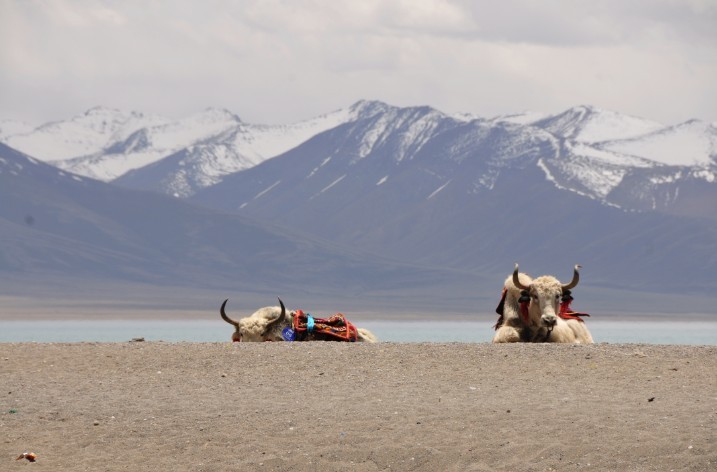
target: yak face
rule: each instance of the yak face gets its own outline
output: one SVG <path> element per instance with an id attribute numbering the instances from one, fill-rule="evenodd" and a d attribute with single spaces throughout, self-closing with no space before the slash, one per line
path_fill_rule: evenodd
<path id="1" fill-rule="evenodd" d="M 230 318 L 225 314 L 225 308 L 228 299 L 225 300 L 220 309 L 220 313 L 223 319 L 228 323 L 234 325 L 235 331 L 232 335 L 232 342 L 252 342 L 275 341 L 283 341 L 282 333 L 282 329 L 288 326 L 291 318 L 287 315 L 283 302 L 279 299 L 280 307 L 265 307 L 258 310 L 250 316 L 237 321 Z"/>
<path id="2" fill-rule="evenodd" d="M 579 265 L 574 266 L 574 272 L 572 281 L 567 284 L 562 284 L 559 280 L 552 276 L 542 276 L 530 281 L 528 285 L 521 283 L 518 271 L 518 265 L 516 263 L 512 279 L 514 285 L 525 293 L 530 297 L 528 311 L 531 323 L 551 329 L 555 326 L 558 321 L 558 317 L 563 294 L 577 285 L 579 281 Z"/>
<path id="3" fill-rule="evenodd" d="M 557 322 L 560 301 L 562 296 L 562 290 L 561 283 L 555 278 L 551 276 L 542 276 L 533 280 L 528 291 L 530 299 L 529 310 L 530 318 L 537 324 L 538 320 L 542 326 L 549 328 L 553 327 Z"/>

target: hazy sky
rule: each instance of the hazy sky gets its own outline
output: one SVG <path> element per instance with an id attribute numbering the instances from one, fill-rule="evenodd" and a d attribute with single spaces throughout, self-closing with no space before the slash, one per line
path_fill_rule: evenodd
<path id="1" fill-rule="evenodd" d="M 0 118 L 20 119 L 33 124 L 72 117 L 98 105 L 152 113 L 178 118 L 212 107 L 226 108 L 250 123 L 290 123 L 348 106 L 360 99 L 376 99 L 398 106 L 429 105 L 447 113 L 471 112 L 485 117 L 528 110 L 555 113 L 575 105 L 587 104 L 673 124 L 692 118 L 717 122 L 717 0 L 475 0 L 165 0 L 0 0 Z"/>

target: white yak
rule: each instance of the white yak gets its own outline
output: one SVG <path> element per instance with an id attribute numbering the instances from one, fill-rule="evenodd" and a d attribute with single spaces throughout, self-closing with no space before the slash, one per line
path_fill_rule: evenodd
<path id="1" fill-rule="evenodd" d="M 569 306 L 572 299 L 570 291 L 579 283 L 579 265 L 574 266 L 573 280 L 567 284 L 561 284 L 558 279 L 552 276 L 542 276 L 534 279 L 523 273 L 519 273 L 519 267 L 516 262 L 513 274 L 507 278 L 504 285 L 503 298 L 497 310 L 501 315 L 495 327 L 496 332 L 493 338 L 493 343 L 523 342 L 588 343 L 593 343 L 593 339 L 580 316 L 588 315 L 570 311 Z"/>
<path id="2" fill-rule="evenodd" d="M 293 310 L 287 313 L 284 303 L 279 299 L 280 306 L 264 307 L 259 309 L 250 316 L 236 321 L 228 317 L 225 310 L 228 299 L 221 304 L 220 315 L 225 321 L 235 327 L 235 331 L 232 335 L 232 342 L 294 341 L 343 341 L 376 342 L 377 338 L 368 330 L 356 327 L 351 323 L 340 313 L 326 319 L 314 318 L 309 314 L 299 310 Z"/>

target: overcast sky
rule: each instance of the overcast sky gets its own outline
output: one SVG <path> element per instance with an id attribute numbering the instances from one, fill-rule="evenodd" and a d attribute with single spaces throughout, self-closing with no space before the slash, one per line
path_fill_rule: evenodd
<path id="1" fill-rule="evenodd" d="M 454 0 L 168 0 L 164 1 L 100 0 L 0 0 L 0 118 L 15 118 L 34 124 L 71 117 L 98 105 L 180 118 L 214 106 L 228 109 L 249 123 L 290 123 L 348 106 L 360 99 L 376 99 L 398 106 L 429 105 L 447 113 L 468 112 L 486 117 L 529 110 L 555 113 L 576 105 L 587 104 L 672 124 L 694 118 L 717 122 L 717 0 L 508 0 L 486 1 Z"/>

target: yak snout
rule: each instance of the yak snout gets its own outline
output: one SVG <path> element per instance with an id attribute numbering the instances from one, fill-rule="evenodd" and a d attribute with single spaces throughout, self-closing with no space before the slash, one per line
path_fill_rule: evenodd
<path id="1" fill-rule="evenodd" d="M 553 314 L 546 314 L 541 317 L 541 320 L 543 324 L 547 327 L 553 327 L 556 325 L 557 321 L 557 316 Z"/>

